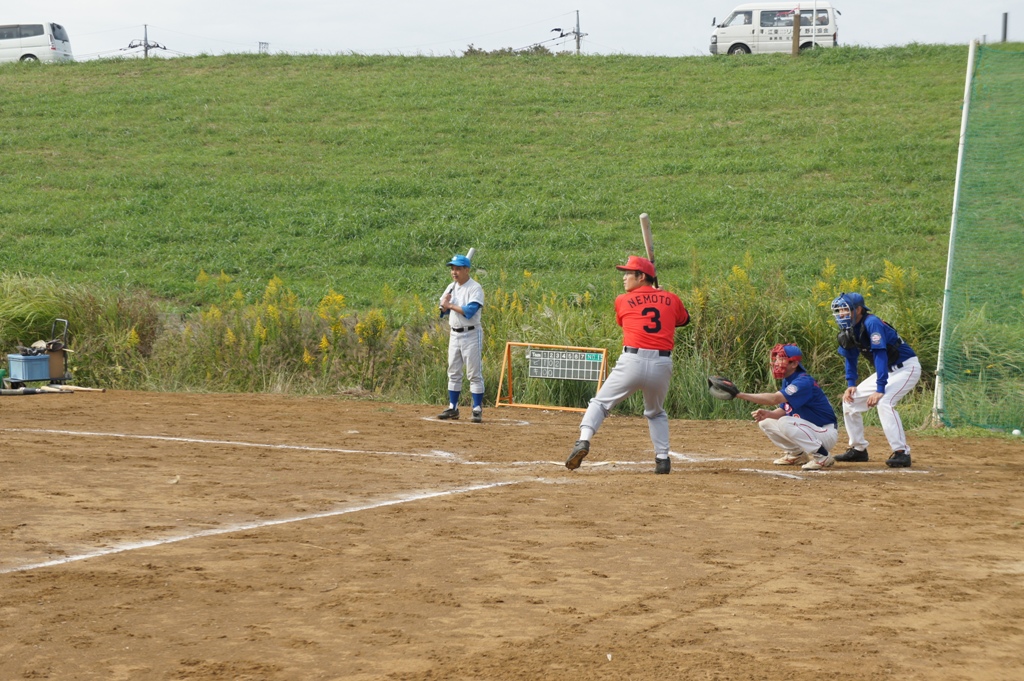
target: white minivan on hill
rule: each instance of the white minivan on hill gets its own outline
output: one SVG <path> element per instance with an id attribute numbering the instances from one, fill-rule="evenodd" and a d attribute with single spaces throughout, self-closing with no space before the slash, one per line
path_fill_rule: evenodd
<path id="1" fill-rule="evenodd" d="M 724 22 L 716 25 L 711 37 L 710 54 L 757 54 L 779 52 L 789 53 L 792 49 L 793 39 L 793 27 L 797 4 L 790 0 L 782 2 L 763 2 L 743 4 L 736 7 Z M 815 47 L 833 47 L 838 45 L 837 11 L 827 2 L 805 2 L 799 2 L 800 49 Z"/>
<path id="2" fill-rule="evenodd" d="M 53 62 L 73 60 L 69 37 L 64 27 L 57 23 L 42 22 L 38 23 L 5 24 L 0 25 L 0 62 L 28 61 Z"/>

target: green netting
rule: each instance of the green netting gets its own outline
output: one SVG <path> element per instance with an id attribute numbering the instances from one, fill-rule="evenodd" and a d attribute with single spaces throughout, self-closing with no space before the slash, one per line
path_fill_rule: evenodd
<path id="1" fill-rule="evenodd" d="M 1003 429 L 1024 427 L 1024 52 L 981 46 L 977 50 L 967 126 L 951 272 L 942 371 L 944 410 L 943 418 L 947 425 L 971 425 Z"/>

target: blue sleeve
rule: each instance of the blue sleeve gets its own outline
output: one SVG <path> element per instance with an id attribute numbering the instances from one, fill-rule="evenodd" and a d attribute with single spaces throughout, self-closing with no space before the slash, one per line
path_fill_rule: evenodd
<path id="1" fill-rule="evenodd" d="M 845 376 L 848 387 L 855 387 L 858 382 L 858 374 L 857 365 L 860 353 L 858 349 L 848 350 L 844 348 L 840 347 L 838 351 L 841 356 L 843 356 L 845 363 Z"/>
<path id="2" fill-rule="evenodd" d="M 880 393 L 884 393 L 888 378 L 888 369 L 889 363 L 887 349 L 873 349 L 872 351 L 876 374 L 876 391 Z"/>
<path id="3" fill-rule="evenodd" d="M 888 378 L 889 361 L 887 347 L 890 336 L 895 336 L 895 332 L 888 328 L 880 319 L 873 315 L 868 315 L 864 321 L 864 329 L 871 344 L 871 359 L 875 368 L 876 378 L 876 392 L 884 393 Z"/>
<path id="4" fill-rule="evenodd" d="M 479 302 L 470 302 L 463 306 L 463 315 L 466 319 L 470 319 L 475 316 L 482 306 Z"/>

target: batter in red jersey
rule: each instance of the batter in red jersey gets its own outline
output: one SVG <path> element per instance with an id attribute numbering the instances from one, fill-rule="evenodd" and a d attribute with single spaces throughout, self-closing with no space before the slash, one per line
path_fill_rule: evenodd
<path id="1" fill-rule="evenodd" d="M 623 328 L 624 338 L 623 352 L 611 373 L 589 405 L 580 425 L 580 436 L 565 464 L 569 470 L 577 469 L 590 450 L 590 441 L 611 409 L 638 390 L 642 391 L 644 398 L 644 415 L 648 420 L 650 435 L 655 451 L 655 473 L 664 474 L 670 473 L 668 416 L 664 408 L 673 369 L 671 354 L 674 347 L 675 329 L 689 323 L 689 314 L 676 294 L 651 286 L 656 274 L 654 264 L 645 258 L 630 256 L 626 264 L 615 267 L 624 272 L 623 283 L 626 292 L 616 298 L 616 322 Z"/>

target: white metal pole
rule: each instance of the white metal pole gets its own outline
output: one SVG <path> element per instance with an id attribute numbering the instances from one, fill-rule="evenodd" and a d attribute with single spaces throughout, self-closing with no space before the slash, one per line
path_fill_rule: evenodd
<path id="1" fill-rule="evenodd" d="M 811 44 L 812 48 L 816 47 L 816 42 L 817 33 L 816 35 L 817 21 L 817 0 L 814 0 L 812 12 L 811 37 Z"/>
<path id="2" fill-rule="evenodd" d="M 970 46 L 965 86 L 957 162 L 946 272 L 940 328 L 940 335 L 937 360 L 935 393 L 932 418 L 934 425 L 938 425 L 944 414 L 944 387 L 942 381 L 946 347 L 948 336 L 948 319 L 951 290 L 951 284 L 961 185 L 963 164 L 975 59 L 978 42 L 972 39 Z"/>
<path id="3" fill-rule="evenodd" d="M 576 50 L 576 54 L 578 57 L 580 53 L 581 43 L 581 36 L 580 27 L 579 10 L 576 10 L 576 21 L 575 34 Z"/>

